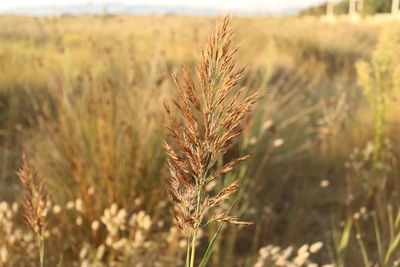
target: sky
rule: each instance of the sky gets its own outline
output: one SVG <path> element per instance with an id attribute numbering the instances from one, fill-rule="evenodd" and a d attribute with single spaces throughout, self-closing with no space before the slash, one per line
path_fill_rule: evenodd
<path id="1" fill-rule="evenodd" d="M 135 5 L 151 5 L 174 6 L 197 7 L 202 7 L 215 8 L 227 10 L 243 9 L 248 10 L 282 11 L 302 8 L 323 2 L 325 0 L 11 0 L 13 1 L 5 0 L 0 0 L 0 11 L 5 11 L 13 8 L 28 7 L 34 7 L 62 5 L 67 5 L 86 4 L 91 3 L 96 4 L 109 3 L 111 2 Z"/>

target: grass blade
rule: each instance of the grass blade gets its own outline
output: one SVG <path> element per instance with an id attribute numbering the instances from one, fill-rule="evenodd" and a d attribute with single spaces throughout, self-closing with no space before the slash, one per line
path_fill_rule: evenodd
<path id="1" fill-rule="evenodd" d="M 344 265 L 345 259 L 344 261 L 347 250 L 351 233 L 352 227 L 353 222 L 352 219 L 348 219 L 348 220 L 342 234 L 340 242 L 338 247 L 337 252 L 341 266 L 346 266 Z"/>
<path id="2" fill-rule="evenodd" d="M 396 237 L 394 241 L 392 242 L 391 243 L 385 257 L 385 264 L 388 264 L 392 253 L 393 253 L 398 245 L 399 245 L 400 241 L 400 232 Z"/>
<path id="3" fill-rule="evenodd" d="M 379 258 L 380 264 L 384 266 L 384 247 L 381 236 L 379 226 L 378 221 L 375 215 L 374 218 L 374 224 L 376 239 L 377 246 Z"/>
<path id="4" fill-rule="evenodd" d="M 214 249 L 215 243 L 218 237 L 220 232 L 222 229 L 224 223 L 221 223 L 218 229 L 214 235 L 203 257 L 198 267 L 205 267 L 207 264 L 212 253 Z"/>

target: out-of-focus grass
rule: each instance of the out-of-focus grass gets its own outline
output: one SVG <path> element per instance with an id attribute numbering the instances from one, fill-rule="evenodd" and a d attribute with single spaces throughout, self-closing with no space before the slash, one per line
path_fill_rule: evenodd
<path id="1" fill-rule="evenodd" d="M 16 200 L 15 174 L 22 150 L 31 155 L 41 175 L 46 179 L 54 204 L 62 206 L 79 198 L 84 204 L 83 224 L 86 231 L 76 224 L 77 217 L 67 212 L 57 216 L 59 225 L 64 225 L 60 235 L 72 245 L 55 246 L 51 253 L 53 262 L 59 261 L 60 250 L 68 257 L 77 259 L 80 249 L 88 244 L 95 249 L 105 242 L 107 232 L 90 233 L 91 223 L 103 215 L 103 211 L 114 202 L 133 215 L 143 210 L 155 220 L 171 225 L 165 206 L 158 205 L 165 199 L 164 154 L 160 145 L 165 136 L 166 119 L 161 104 L 173 96 L 171 74 L 182 64 L 192 65 L 199 57 L 200 46 L 214 27 L 217 18 L 161 16 L 130 17 L 121 15 L 42 18 L 0 16 L 0 199 Z M 369 60 L 376 43 L 378 34 L 385 25 L 345 22 L 330 23 L 314 18 L 234 18 L 235 40 L 240 46 L 239 64 L 246 67 L 243 85 L 264 91 L 264 97 L 249 121 L 243 138 L 227 156 L 253 153 L 252 159 L 233 174 L 243 178 L 245 191 L 239 191 L 236 209 L 245 218 L 255 222 L 255 226 L 240 230 L 227 228 L 213 260 L 215 266 L 249 265 L 254 261 L 259 247 L 268 243 L 285 246 L 322 241 L 328 244 L 333 224 L 346 219 L 347 171 L 345 164 L 356 147 L 363 148 L 373 137 L 373 119 L 357 82 L 354 64 L 358 60 Z M 399 158 L 398 117 L 398 104 L 390 108 L 388 134 L 392 142 L 393 162 Z M 167 261 L 175 267 L 179 238 L 175 238 Z M 349 266 L 358 266 L 361 262 L 358 256 L 350 256 Z M 328 253 L 324 252 L 317 262 L 329 262 Z M 160 226 L 156 232 L 168 231 L 166 226 Z M 159 236 L 150 231 L 146 237 Z M 391 161 L 392 169 L 399 168 Z"/>

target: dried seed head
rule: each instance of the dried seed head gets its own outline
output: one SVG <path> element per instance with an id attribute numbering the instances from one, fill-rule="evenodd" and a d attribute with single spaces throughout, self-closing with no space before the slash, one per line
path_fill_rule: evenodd
<path id="1" fill-rule="evenodd" d="M 250 222 L 239 221 L 239 218 L 235 216 L 227 216 L 226 213 L 223 213 L 213 218 L 212 221 L 227 222 L 234 224 L 235 224 L 243 226 L 247 226 L 252 224 L 254 223 Z"/>
<path id="2" fill-rule="evenodd" d="M 248 159 L 248 156 L 239 157 L 225 164 L 222 168 L 218 169 L 216 162 L 227 152 L 241 132 L 246 118 L 259 98 L 259 91 L 245 97 L 241 96 L 246 92 L 244 88 L 236 88 L 243 75 L 243 69 L 236 69 L 235 65 L 236 61 L 237 49 L 230 49 L 233 33 L 229 26 L 229 18 L 225 17 L 221 25 L 213 36 L 209 37 L 208 42 L 202 52 L 201 62 L 197 68 L 198 81 L 193 80 L 190 71 L 186 66 L 182 70 L 182 79 L 173 74 L 177 90 L 178 99 L 173 101 L 173 107 L 178 115 L 174 117 L 175 113 L 168 104 L 165 104 L 166 113 L 170 120 L 169 135 L 173 141 L 169 144 L 165 142 L 164 147 L 167 153 L 170 177 L 169 192 L 169 197 L 174 207 L 173 213 L 177 226 L 183 230 L 199 227 L 206 212 L 231 196 L 237 190 L 239 185 L 236 181 L 222 190 L 214 197 L 208 195 L 207 185 L 216 179 L 232 171 L 237 164 Z M 236 217 L 230 217 L 225 215 L 214 219 L 244 225 L 249 223 L 239 222 Z"/>
<path id="3" fill-rule="evenodd" d="M 48 198 L 45 192 L 44 187 L 44 182 L 38 178 L 37 172 L 28 159 L 24 154 L 23 158 L 23 162 L 21 168 L 17 173 L 24 189 L 24 194 L 23 203 L 25 210 L 25 219 L 27 223 L 30 228 L 34 233 L 42 236 L 45 231 L 47 222 L 46 218 L 47 216 Z"/>

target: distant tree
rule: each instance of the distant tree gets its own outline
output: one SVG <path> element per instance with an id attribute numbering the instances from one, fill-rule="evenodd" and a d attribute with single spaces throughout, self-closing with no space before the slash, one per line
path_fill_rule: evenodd
<path id="1" fill-rule="evenodd" d="M 326 13 L 327 4 L 325 3 L 322 4 L 310 7 L 300 12 L 300 15 L 313 15 L 318 16 L 325 15 Z M 347 14 L 348 12 L 348 4 L 349 4 L 348 0 L 344 0 L 337 3 L 335 3 L 334 10 L 334 14 L 337 15 Z"/>
<path id="2" fill-rule="evenodd" d="M 334 13 L 339 15 L 346 14 L 348 13 L 349 7 L 349 1 L 347 0 L 343 0 L 345 1 L 341 1 L 335 5 L 335 11 Z"/>
<path id="3" fill-rule="evenodd" d="M 364 7 L 362 13 L 365 14 L 388 13 L 391 11 L 391 6 L 392 0 L 364 0 Z M 314 15 L 318 16 L 326 14 L 326 3 L 324 3 L 319 5 L 313 6 L 306 9 L 301 12 L 300 15 Z M 349 6 L 349 0 L 343 0 L 335 4 L 334 10 L 334 14 L 338 15 L 347 14 Z"/>
<path id="4" fill-rule="evenodd" d="M 391 10 L 391 4 L 392 0 L 364 0 L 365 4 L 364 7 L 364 11 L 363 13 L 367 14 L 386 13 L 390 12 Z"/>

